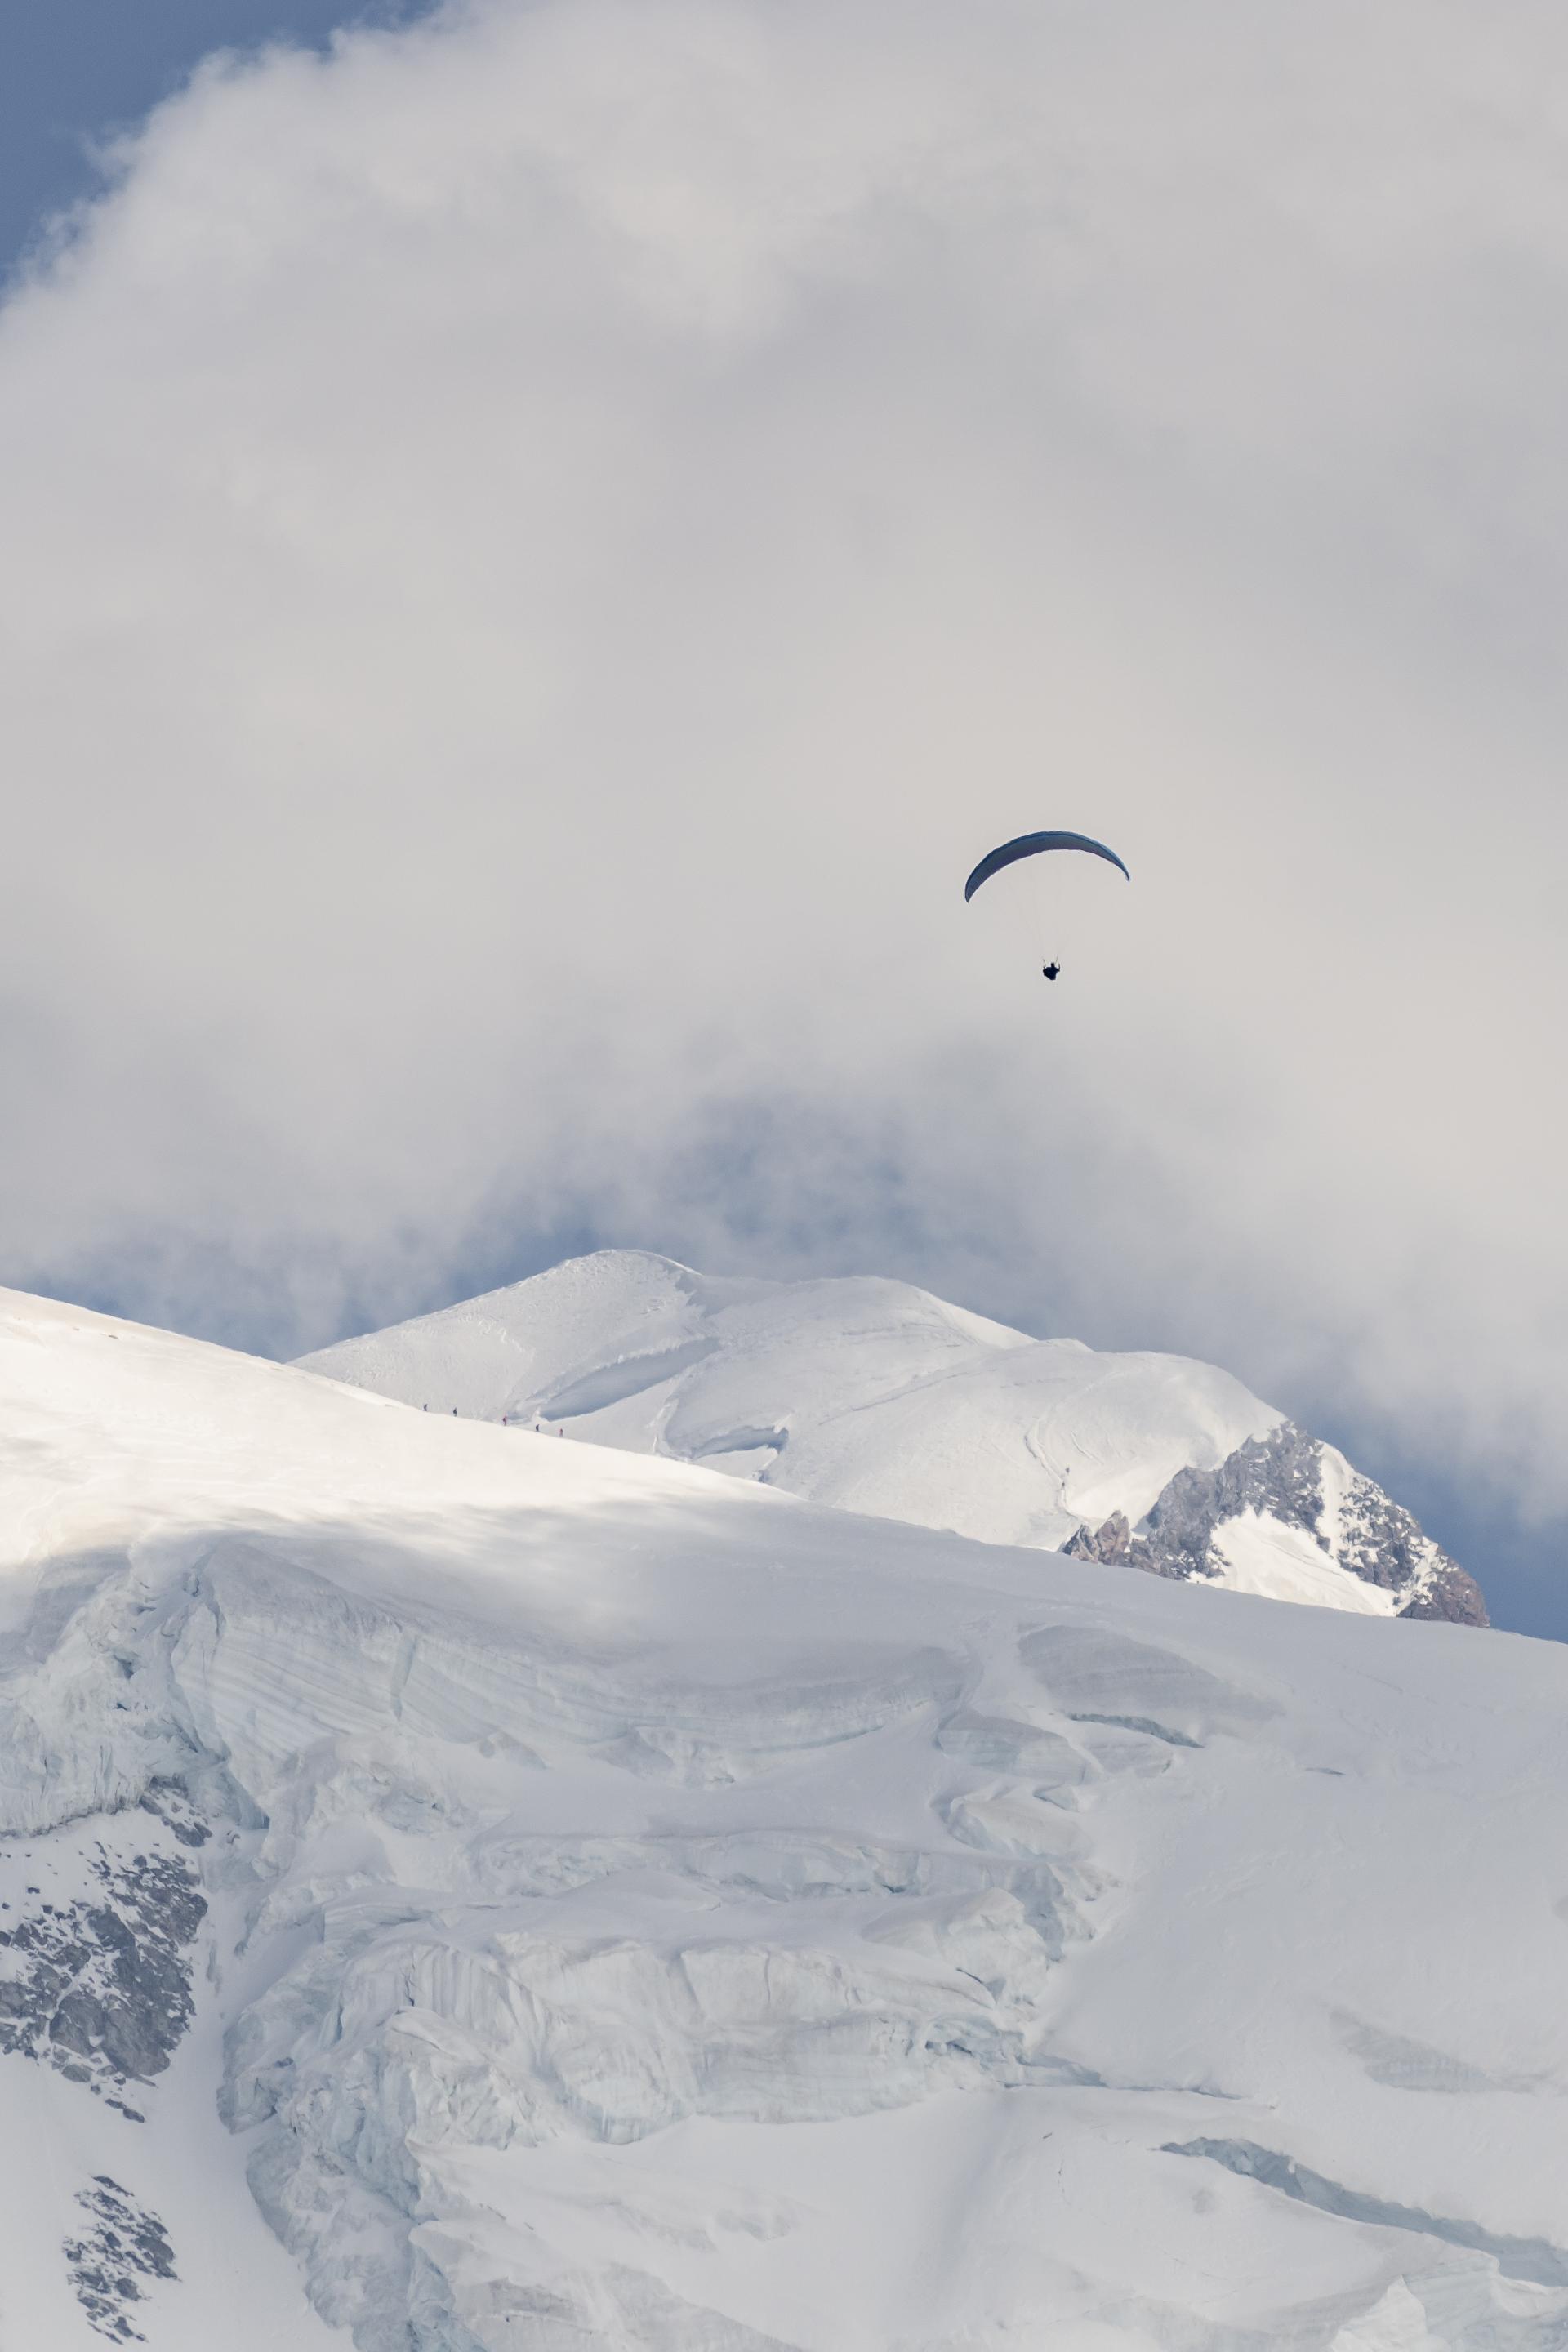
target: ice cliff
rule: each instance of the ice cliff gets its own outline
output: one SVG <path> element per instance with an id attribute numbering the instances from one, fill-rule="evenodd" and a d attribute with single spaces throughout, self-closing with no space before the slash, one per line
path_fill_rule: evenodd
<path id="1" fill-rule="evenodd" d="M 1303 1609 L 820 1507 L 675 1462 L 498 1430 L 43 1302 L 0 1298 L 0 2063 L 7 2252 L 0 2322 L 16 2345 L 408 2352 L 973 2352 L 1026 2343 L 1076 2352 L 1545 2352 L 1568 2341 L 1568 1865 L 1559 1864 L 1568 1766 L 1568 1653 L 1546 1643 Z"/>

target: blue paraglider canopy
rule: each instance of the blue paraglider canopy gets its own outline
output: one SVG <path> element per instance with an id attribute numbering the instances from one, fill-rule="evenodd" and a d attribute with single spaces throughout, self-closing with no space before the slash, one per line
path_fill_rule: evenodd
<path id="1" fill-rule="evenodd" d="M 994 875 L 1016 861 L 1051 850 L 1077 850 L 1089 853 L 1112 864 L 1130 880 L 1130 872 L 1116 853 L 1101 843 L 1077 833 L 1066 831 L 1043 831 L 1022 835 L 995 848 L 980 860 L 968 877 L 963 893 L 967 903 L 978 888 Z"/>

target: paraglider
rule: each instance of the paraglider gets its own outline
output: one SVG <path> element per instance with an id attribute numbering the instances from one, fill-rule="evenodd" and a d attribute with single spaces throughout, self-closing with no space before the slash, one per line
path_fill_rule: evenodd
<path id="1" fill-rule="evenodd" d="M 974 866 L 964 886 L 965 903 L 972 899 L 976 890 L 995 874 L 1018 860 L 1048 851 L 1074 849 L 1092 854 L 1114 865 L 1129 880 L 1131 877 L 1121 857 L 1110 847 L 1088 836 L 1067 831 L 1044 831 L 1020 836 L 992 850 Z"/>
<path id="2" fill-rule="evenodd" d="M 965 884 L 964 898 L 967 904 L 982 886 L 994 875 L 1016 862 L 1048 851 L 1075 850 L 1087 853 L 1110 863 L 1130 880 L 1130 872 L 1120 856 L 1109 846 L 1090 837 L 1070 831 L 1050 830 L 1021 835 L 993 849 L 973 867 Z M 1054 982 L 1063 967 L 1054 959 L 1042 965 L 1042 977 Z"/>

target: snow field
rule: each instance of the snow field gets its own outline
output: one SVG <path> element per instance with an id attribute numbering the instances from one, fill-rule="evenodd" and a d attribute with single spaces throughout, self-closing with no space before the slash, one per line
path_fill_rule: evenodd
<path id="1" fill-rule="evenodd" d="M 179 2273 L 131 2307 L 154 2345 L 301 2343 L 346 2326 L 364 2352 L 657 2352 L 1055 2347 L 1193 2352 L 1543 2352 L 1568 2340 L 1568 1861 L 1553 1877 L 1568 1769 L 1568 1657 L 1549 1645 L 1272 1602 L 829 1510 L 680 1464 L 516 1435 L 68 1310 L 11 1298 L 0 1318 L 8 1641 L 0 1682 L 0 1799 L 12 1836 L 61 1856 L 112 1822 L 192 1864 L 207 1907 L 193 1945 L 193 2024 L 133 2098 L 138 2126 L 37 2055 L 0 2054 L 0 2074 L 47 2136 L 68 2207 L 79 2174 L 105 2168 L 162 2217 Z M 31 2208 L 8 2291 L 64 2344 L 90 2339 L 62 2290 L 59 2199 Z M 205 2230 L 247 2287 L 215 2336 L 194 2239 Z M 206 1843 L 187 1848 L 166 1828 L 184 1801 Z M 296 2276 L 316 2317 L 289 2333 Z"/>
<path id="2" fill-rule="evenodd" d="M 1136 1522 L 1179 1467 L 1215 1465 L 1241 1442 L 1281 1420 L 1225 1373 L 1182 1358 L 1098 1355 L 1075 1340 L 1037 1341 L 899 1282 L 856 1278 L 789 1284 L 714 1279 L 644 1252 L 606 1250 L 456 1307 L 320 1351 L 305 1366 L 379 1393 L 479 1419 L 543 1424 L 605 1445 L 688 1460 L 767 1482 L 810 1500 L 1008 1543 L 1053 1544 L 1120 1509 Z"/>
<path id="3" fill-rule="evenodd" d="M 1310 1605 L 1394 1615 L 1423 1594 L 1423 1614 L 1459 1615 L 1479 1600 L 1416 1526 L 1336 1452 L 1294 1433 L 1279 1414 L 1215 1368 L 1168 1355 L 1098 1353 L 1071 1339 L 1038 1341 L 892 1280 L 837 1279 L 788 1284 L 713 1279 L 649 1253 L 614 1249 L 569 1262 L 506 1289 L 321 1351 L 304 1365 L 367 1391 L 436 1410 L 693 1463 L 838 1507 L 1005 1543 L 1056 1548 L 1120 1514 L 1131 1528 L 1167 1508 L 1170 1481 L 1188 1473 L 1178 1511 L 1191 1542 L 1171 1572 Z M 1229 1476 L 1223 1526 L 1199 1530 L 1192 1473 Z M 1268 1437 L 1279 1457 L 1239 1467 L 1237 1450 Z"/>

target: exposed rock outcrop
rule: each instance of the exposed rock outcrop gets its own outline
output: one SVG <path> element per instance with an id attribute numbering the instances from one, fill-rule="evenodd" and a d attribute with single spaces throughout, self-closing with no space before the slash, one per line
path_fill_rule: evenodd
<path id="1" fill-rule="evenodd" d="M 66 1903 L 43 1901 L 41 1886 L 15 1887 L 18 1906 L 0 1927 L 0 2049 L 37 2059 L 105 2095 L 127 2115 L 136 2115 L 119 2096 L 131 2082 L 147 2082 L 164 2070 L 193 2014 L 191 1948 L 207 1907 L 193 1867 L 183 1854 L 142 1851 L 112 1855 L 100 1845 L 86 1860 L 89 1893 Z"/>
<path id="2" fill-rule="evenodd" d="M 100 2174 L 76 2199 L 87 2218 L 82 2235 L 68 2240 L 63 2248 L 72 2287 L 94 2330 L 115 2343 L 146 2342 L 145 2333 L 133 2324 L 130 2307 L 144 2300 L 147 2282 L 175 2278 L 174 2254 L 167 2233 L 158 2216 L 142 2207 L 129 2191 L 109 2175 Z"/>
<path id="3" fill-rule="evenodd" d="M 1081 1526 L 1063 1548 L 1071 1557 L 1135 1566 L 1156 1575 L 1181 1580 L 1215 1577 L 1226 1566 L 1215 1544 L 1222 1529 L 1249 1515 L 1306 1534 L 1336 1566 L 1398 1597 L 1397 1615 L 1484 1626 L 1489 1622 L 1484 1599 L 1475 1580 L 1426 1536 L 1414 1517 L 1332 1449 L 1286 1420 L 1262 1437 L 1247 1439 L 1214 1470 L 1182 1469 L 1170 1480 L 1137 1530 L 1119 1511 L 1095 1528 Z"/>

